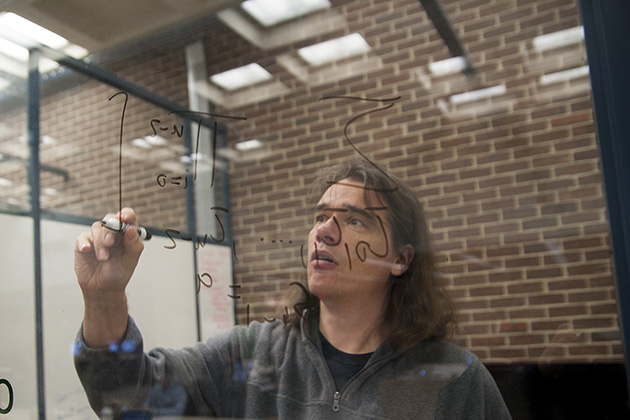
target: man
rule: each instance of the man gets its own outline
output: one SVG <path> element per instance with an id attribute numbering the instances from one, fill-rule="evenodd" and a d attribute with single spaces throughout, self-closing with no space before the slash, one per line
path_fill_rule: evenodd
<path id="1" fill-rule="evenodd" d="M 321 190 L 308 239 L 308 291 L 290 305 L 296 309 L 286 324 L 280 321 L 237 327 L 224 335 L 182 350 L 155 349 L 144 355 L 140 333 L 128 314 L 124 291 L 144 246 L 133 228 L 123 235 L 104 231 L 99 222 L 76 240 L 75 268 L 85 301 L 84 321 L 74 362 L 93 408 L 98 412 L 106 406 L 142 407 L 152 386 L 164 375 L 165 370 L 171 371 L 187 391 L 188 414 L 222 417 L 302 419 L 444 419 L 467 418 L 510 419 L 510 415 L 490 374 L 475 355 L 446 341 L 454 326 L 453 304 L 435 271 L 426 224 L 419 202 L 410 189 L 369 162 L 358 160 L 326 170 L 317 182 Z M 124 208 L 120 216 L 125 223 L 138 224 L 133 210 Z"/>

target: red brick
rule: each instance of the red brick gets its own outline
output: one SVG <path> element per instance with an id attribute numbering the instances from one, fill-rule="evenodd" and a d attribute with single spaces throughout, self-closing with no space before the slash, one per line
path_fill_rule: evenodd
<path id="1" fill-rule="evenodd" d="M 518 335 L 509 337 L 509 345 L 517 346 L 537 344 L 541 344 L 545 343 L 545 336 L 541 334 L 529 334 L 525 335 Z"/>
<path id="2" fill-rule="evenodd" d="M 253 320 L 272 314 L 271 305 L 288 280 L 279 275 L 300 265 L 298 248 L 259 242 L 259 238 L 301 237 L 309 230 L 311 202 L 306 190 L 317 169 L 358 154 L 343 139 L 343 127 L 355 114 L 374 108 L 374 103 L 319 99 L 324 95 L 403 96 L 392 109 L 360 118 L 349 129 L 350 136 L 361 151 L 403 177 L 423 201 L 439 255 L 468 254 L 479 260 L 440 262 L 464 313 L 462 342 L 478 347 L 472 349 L 486 360 L 535 363 L 546 347 L 535 342 L 541 335 L 537 328 L 550 335 L 575 317 L 547 320 L 547 309 L 566 307 L 573 301 L 588 308 L 579 319 L 600 318 L 592 321 L 593 333 L 617 329 L 609 233 L 590 91 L 563 97 L 537 85 L 543 65 L 546 72 L 562 70 L 558 53 L 565 58 L 583 49 L 580 44 L 542 54 L 532 50 L 532 37 L 579 25 L 575 1 L 549 2 L 514 0 L 509 6 L 480 0 L 444 0 L 446 10 L 464 40 L 478 74 L 472 86 L 461 74 L 438 78 L 428 74 L 433 86 L 426 90 L 416 79 L 416 70 L 426 71 L 429 62 L 450 57 L 441 39 L 418 2 L 389 3 L 348 0 L 332 6 L 331 12 L 344 14 L 352 31 L 362 32 L 372 47 L 371 57 L 380 59 L 384 66 L 319 85 L 300 82 L 271 59 L 281 50 L 264 52 L 233 34 L 224 24 L 203 32 L 211 73 L 258 61 L 291 90 L 287 94 L 221 112 L 248 116 L 248 120 L 228 123 L 229 147 L 239 140 L 263 138 L 265 156 L 239 154 L 229 161 L 232 223 L 240 254 L 235 264 L 235 281 L 250 280 L 246 293 Z M 100 156 L 117 139 L 103 141 L 103 133 L 115 133 L 119 104 L 103 103 L 113 89 L 82 82 L 68 91 L 43 97 L 43 130 L 87 156 Z M 188 103 L 183 48 L 173 52 L 155 49 L 105 65 L 108 69 L 184 106 Z M 67 195 L 50 202 L 53 210 L 73 214 L 91 214 L 97 209 L 112 206 L 116 187 L 105 182 L 111 165 L 94 159 L 77 159 L 73 164 L 61 159 L 53 164 L 67 168 L 98 194 L 85 192 L 68 183 Z M 159 190 L 153 185 L 155 164 L 145 168 L 131 163 L 124 169 L 137 172 L 127 185 L 139 191 L 127 195 L 149 224 L 185 227 L 185 191 Z M 487 86 L 505 84 L 509 94 L 476 104 L 454 107 L 461 115 L 443 113 L 436 104 L 450 94 L 477 88 L 474 83 Z M 145 135 L 151 118 L 167 119 L 164 112 L 131 100 L 125 134 L 131 138 Z M 623 359 L 623 348 L 608 344 L 602 348 L 585 341 L 586 350 L 563 349 L 570 360 Z M 1 112 L 6 127 L 0 140 L 18 137 L 26 120 L 24 112 Z M 495 335 L 500 326 L 492 318 L 493 309 L 505 316 L 505 323 L 523 323 L 533 334 L 513 331 Z M 349 28 L 340 28 L 318 37 L 317 42 L 347 34 Z M 281 48 L 287 54 L 314 41 L 306 40 Z M 353 58 L 322 67 L 323 71 L 355 62 Z M 537 268 L 512 266 L 525 263 L 530 256 L 541 265 Z M 47 149 L 42 156 L 53 161 L 57 159 L 57 149 Z M 63 184 L 43 173 L 42 182 Z M 586 77 L 569 86 L 589 86 Z M 501 295 L 491 295 L 492 286 L 501 286 Z M 239 304 L 239 323 L 244 319 L 244 306 Z M 487 320 L 471 324 L 474 314 Z"/>
<path id="3" fill-rule="evenodd" d="M 514 307 L 523 306 L 525 303 L 525 298 L 519 297 L 513 297 L 500 299 L 495 298 L 490 300 L 490 308 L 501 308 Z"/>
<path id="4" fill-rule="evenodd" d="M 496 358 L 503 358 L 512 359 L 521 357 L 525 357 L 525 349 L 501 348 L 491 348 L 490 353 L 491 357 Z"/>
<path id="5" fill-rule="evenodd" d="M 528 301 L 530 305 L 545 305 L 557 303 L 562 303 L 566 301 L 566 295 L 562 294 L 554 293 L 549 293 L 541 295 L 532 295 L 528 297 Z"/>

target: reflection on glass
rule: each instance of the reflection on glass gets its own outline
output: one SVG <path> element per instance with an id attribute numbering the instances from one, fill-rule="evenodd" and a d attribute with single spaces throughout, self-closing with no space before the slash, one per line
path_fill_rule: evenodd
<path id="1" fill-rule="evenodd" d="M 192 266 L 192 250 L 181 258 L 193 273 L 187 279 L 191 297 L 189 303 L 162 305 L 171 317 L 196 305 L 195 285 L 200 287 L 201 306 L 236 305 L 237 323 L 282 321 L 290 306 L 283 296 L 295 281 L 305 282 L 313 201 L 308 187 L 320 169 L 353 157 L 378 163 L 410 185 L 423 206 L 435 248 L 437 270 L 457 303 L 459 331 L 452 341 L 467 348 L 488 366 L 513 413 L 540 419 L 549 412 L 577 413 L 590 413 L 589 399 L 606 398 L 599 412 L 614 417 L 614 410 L 626 403 L 624 356 L 618 321 L 612 253 L 595 128 L 583 29 L 576 0 L 552 2 L 445 0 L 436 3 L 413 0 L 363 2 L 357 1 L 332 2 L 285 18 L 279 14 L 262 24 L 239 5 L 219 12 L 209 25 L 198 23 L 134 49 L 93 56 L 102 67 L 177 103 L 204 103 L 215 113 L 247 117 L 224 122 L 226 147 L 218 151 L 225 189 L 209 182 L 213 154 L 183 149 L 183 120 L 130 97 L 125 124 L 123 201 L 137 210 L 143 224 L 161 229 L 187 230 L 184 175 L 197 163 L 201 176 L 193 185 L 210 195 L 227 199 L 225 208 L 208 203 L 201 233 L 217 236 L 225 232 L 227 253 Z M 42 105 L 42 164 L 42 203 L 48 212 L 96 218 L 118 208 L 117 154 L 121 101 L 108 99 L 118 91 L 84 76 L 61 71 L 48 77 Z M 0 203 L 7 210 L 28 209 L 26 173 L 25 115 L 7 100 L 1 102 Z M 310 63 L 301 52 L 354 34 L 363 40 L 361 52 Z M 218 86 L 209 77 L 254 62 L 267 72 L 265 81 L 232 89 Z M 226 360 L 234 380 L 254 381 L 264 395 L 270 382 L 266 363 L 249 365 L 250 354 L 238 361 Z M 15 57 L 0 61 L 0 86 L 14 86 L 25 69 Z M 219 290 L 220 281 L 209 282 L 211 269 L 227 259 L 234 264 L 228 269 L 231 288 L 207 297 L 201 293 Z M 202 77 L 188 77 L 185 47 L 200 41 Z M 410 379 L 410 384 L 432 374 L 456 375 L 458 371 L 431 365 Z M 141 325 L 155 345 L 170 334 L 149 321 Z M 192 329 L 220 322 L 204 311 L 184 324 Z M 158 288 L 143 287 L 136 302 L 163 299 Z M 429 6 L 441 4 L 448 21 L 438 21 Z M 152 245 L 158 269 L 164 247 Z M 197 255 L 219 255 L 198 243 Z M 414 386 L 404 387 L 412 402 Z M 382 393 L 401 392 L 393 386 Z M 456 36 L 448 40 L 449 25 Z"/>
<path id="2" fill-rule="evenodd" d="M 29 152 L 27 142 L 27 121 L 24 96 L 26 93 L 24 81 L 7 74 L 5 74 L 6 79 L 0 79 L 0 81 L 5 80 L 4 86 L 0 89 L 0 108 L 3 116 L 0 122 L 0 209 L 9 212 L 27 212 L 30 208 L 30 189 L 28 185 Z"/>
<path id="3" fill-rule="evenodd" d="M 172 416 L 183 415 L 185 411 L 187 402 L 187 393 L 181 384 L 174 378 L 173 373 L 167 370 L 162 378 L 152 388 L 145 405 L 148 410 L 155 416 Z"/>

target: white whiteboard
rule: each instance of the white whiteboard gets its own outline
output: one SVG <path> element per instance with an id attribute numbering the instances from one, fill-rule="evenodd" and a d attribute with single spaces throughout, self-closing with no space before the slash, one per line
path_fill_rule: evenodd
<path id="1" fill-rule="evenodd" d="M 73 269 L 73 251 L 76 238 L 87 226 L 54 221 L 42 221 L 42 265 L 44 356 L 46 404 L 46 417 L 53 419 L 96 419 L 95 415 L 91 410 L 74 369 L 72 353 L 73 343 L 83 316 L 83 302 Z M 14 394 L 13 409 L 3 419 L 38 419 L 35 337 L 35 307 L 33 263 L 32 218 L 0 214 L 0 228 L 10 238 L 22 238 L 18 241 L 6 241 L 0 248 L 0 262 L 2 269 L 0 280 L 0 332 L 0 379 L 5 378 L 11 382 Z M 165 249 L 174 243 L 169 239 L 155 236 L 145 244 L 145 249 L 127 291 L 130 312 L 143 333 L 146 350 L 156 346 L 177 348 L 194 344 L 197 340 L 196 292 L 196 275 L 194 271 L 193 246 L 189 241 L 176 240 L 176 249 Z M 209 255 L 224 256 L 224 249 L 228 250 L 228 264 L 225 268 L 219 264 L 214 267 L 217 283 L 227 289 L 227 284 L 231 284 L 231 255 L 228 248 L 207 244 L 204 252 Z M 218 331 L 231 326 L 226 324 L 226 320 L 233 320 L 232 305 L 228 315 L 210 311 L 202 311 L 204 331 Z M 6 391 L 0 388 L 0 407 L 7 402 Z M 214 314 L 220 319 L 219 329 L 212 326 Z"/>
<path id="2" fill-rule="evenodd" d="M 0 228 L 5 238 L 0 245 L 0 379 L 7 379 L 13 390 L 13 406 L 10 412 L 2 417 L 8 419 L 37 419 L 37 388 L 35 338 L 35 308 L 33 250 L 33 223 L 31 218 L 0 214 Z M 8 392 L 3 385 L 0 389 L 0 408 L 6 409 L 8 403 Z"/>

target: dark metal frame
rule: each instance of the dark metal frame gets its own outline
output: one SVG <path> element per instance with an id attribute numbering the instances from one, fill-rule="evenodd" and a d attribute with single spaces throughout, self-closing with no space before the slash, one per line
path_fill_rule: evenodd
<path id="1" fill-rule="evenodd" d="M 45 46 L 41 45 L 30 50 L 27 99 L 28 107 L 28 142 L 30 154 L 28 161 L 28 180 L 31 187 L 31 208 L 27 215 L 32 217 L 34 225 L 34 270 L 36 357 L 38 416 L 41 420 L 46 419 L 45 380 L 43 326 L 43 306 L 41 236 L 41 222 L 43 218 L 55 220 L 69 221 L 90 225 L 94 220 L 80 216 L 74 216 L 42 211 L 40 200 L 40 174 L 42 170 L 49 171 L 68 178 L 69 174 L 61 169 L 41 165 L 39 149 L 40 131 L 40 101 L 41 77 L 38 66 L 41 55 L 54 60 L 60 64 L 88 77 L 124 91 L 145 101 L 174 113 L 180 114 L 189 128 L 192 121 L 190 116 L 194 116 L 194 122 L 210 128 L 214 128 L 214 120 L 190 110 L 88 63 L 65 56 Z M 188 236 L 197 237 L 195 218 L 194 189 L 189 187 L 186 194 Z M 220 141 L 215 150 L 219 151 L 222 147 L 226 147 L 227 129 L 223 124 L 218 124 Z M 223 176 L 222 194 L 224 202 L 229 202 L 229 193 L 228 176 Z M 226 239 L 230 244 L 232 240 L 231 218 L 228 212 L 226 220 Z M 201 339 L 199 301 L 196 295 L 197 331 L 197 340 Z M 190 128 L 184 138 L 184 144 L 188 151 L 192 154 L 192 141 Z M 165 236 L 164 232 L 149 227 L 148 230 L 153 234 Z M 192 241 L 195 272 L 197 267 L 197 258 L 193 248 L 196 241 Z M 236 318 L 236 306 L 233 314 Z"/>
<path id="2" fill-rule="evenodd" d="M 40 175 L 41 169 L 39 155 L 40 125 L 40 79 L 39 66 L 40 52 L 32 49 L 29 54 L 28 94 L 28 116 L 27 120 L 28 130 L 28 142 L 30 154 L 30 162 L 28 174 L 28 178 L 31 189 L 31 207 L 30 214 L 33 220 L 34 273 L 36 356 L 37 392 L 39 419 L 45 419 L 45 381 L 43 335 L 43 303 L 41 251 L 41 214 L 40 191 Z"/>
<path id="3" fill-rule="evenodd" d="M 630 14 L 630 3 L 626 0 L 580 0 L 585 31 L 585 39 L 593 91 L 594 105 L 611 230 L 614 257 L 620 324 L 623 336 L 627 373 L 630 359 L 630 165 L 630 83 L 627 78 L 630 73 L 630 56 L 627 43 L 630 38 L 630 27 L 627 22 L 627 18 Z M 630 390 L 630 375 L 627 376 Z"/>
<path id="4" fill-rule="evenodd" d="M 462 57 L 466 63 L 462 71 L 465 75 L 470 76 L 474 75 L 475 71 L 468 57 L 467 52 L 452 26 L 448 17 L 439 0 L 419 0 L 436 29 L 442 38 L 446 46 L 454 57 Z"/>
<path id="5" fill-rule="evenodd" d="M 630 60 L 628 56 L 627 41 L 630 37 L 630 28 L 623 18 L 630 15 L 630 3 L 625 0 L 580 0 L 583 15 L 597 123 L 613 245 L 620 321 L 623 335 L 627 369 L 630 356 L 630 167 L 630 143 L 627 139 L 630 132 L 630 84 L 627 79 L 630 69 Z M 172 111 L 190 111 L 182 107 L 87 63 L 67 57 L 60 57 L 57 52 L 43 47 L 32 51 L 29 58 L 28 101 L 28 134 L 30 151 L 29 182 L 31 186 L 31 209 L 29 214 L 34 220 L 34 256 L 38 399 L 38 411 L 40 420 L 46 417 L 44 380 L 41 252 L 41 225 L 42 212 L 39 200 L 40 193 L 39 176 L 42 169 L 39 160 L 39 106 L 40 76 L 37 65 L 40 55 L 44 55 L 73 70 L 129 93 L 153 104 Z M 420 0 L 452 54 L 463 56 L 470 65 L 464 72 L 469 73 L 473 71 L 462 45 L 452 28 L 438 0 Z M 199 116 L 198 120 L 203 126 L 212 127 L 213 120 Z M 194 197 L 190 191 L 187 196 L 187 207 L 193 208 Z M 229 188 L 224 184 L 224 198 L 228 198 Z M 194 233 L 194 218 L 188 228 Z M 229 218 L 226 226 L 232 226 Z"/>

